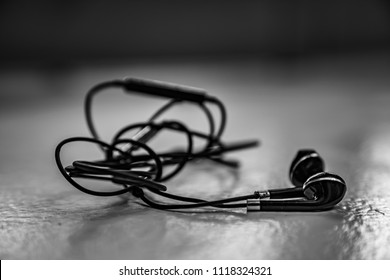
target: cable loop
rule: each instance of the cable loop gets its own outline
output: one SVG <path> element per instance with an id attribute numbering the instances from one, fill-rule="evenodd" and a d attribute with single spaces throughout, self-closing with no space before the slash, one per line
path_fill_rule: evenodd
<path id="1" fill-rule="evenodd" d="M 203 90 L 137 79 L 129 79 L 125 80 L 116 80 L 100 83 L 89 90 L 86 96 L 84 106 L 87 124 L 92 137 L 74 137 L 63 140 L 57 146 L 55 150 L 55 161 L 61 173 L 68 182 L 79 190 L 88 194 L 98 196 L 115 196 L 130 192 L 149 206 L 160 209 L 180 209 L 209 206 L 224 208 L 245 207 L 244 204 L 234 204 L 235 201 L 256 197 L 256 194 L 252 195 L 215 201 L 207 201 L 202 199 L 180 196 L 168 193 L 166 186 L 162 183 L 176 176 L 185 166 L 189 162 L 196 159 L 208 159 L 232 167 L 237 167 L 239 162 L 223 158 L 225 153 L 257 146 L 258 141 L 246 141 L 230 144 L 223 143 L 221 139 L 226 125 L 227 114 L 223 103 L 214 97 L 206 95 Z M 110 143 L 104 142 L 100 138 L 93 120 L 92 111 L 92 101 L 96 94 L 102 91 L 113 87 L 122 89 L 126 92 L 133 89 L 139 89 L 141 92 L 172 99 L 160 108 L 145 122 L 140 122 L 126 125 L 116 132 Z M 207 118 L 209 127 L 207 133 L 191 129 L 180 120 L 164 120 L 157 122 L 157 118 L 161 118 L 166 111 L 184 102 L 190 102 L 198 106 Z M 63 146 L 77 142 L 82 142 L 97 145 L 102 152 L 103 159 L 91 161 L 77 159 L 71 165 L 64 167 L 61 157 Z M 161 152 L 157 152 L 149 143 L 158 138 L 163 131 L 169 131 L 184 135 L 184 147 Z M 85 187 L 81 182 L 86 180 L 94 182 L 98 181 L 117 186 L 121 186 L 119 190 L 100 191 L 89 187 Z M 145 189 L 152 193 L 174 200 L 185 202 L 187 204 L 161 204 L 148 198 L 144 191 Z M 219 112 L 219 125 L 216 127 L 214 112 L 206 105 L 215 105 Z M 194 143 L 196 139 L 206 141 L 206 145 L 202 148 L 194 149 Z M 133 130 L 135 134 L 127 137 Z"/>

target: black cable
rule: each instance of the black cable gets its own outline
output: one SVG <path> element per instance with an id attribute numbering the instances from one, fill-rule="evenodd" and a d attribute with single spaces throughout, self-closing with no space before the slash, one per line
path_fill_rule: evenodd
<path id="1" fill-rule="evenodd" d="M 174 209 L 183 209 L 196 208 L 210 206 L 221 208 L 237 208 L 246 207 L 246 204 L 243 203 L 239 204 L 225 204 L 227 203 L 257 198 L 259 197 L 257 193 L 249 195 L 230 198 L 212 201 L 203 201 L 190 204 L 165 204 L 157 203 L 148 198 L 145 194 L 142 189 L 138 188 L 133 188 L 132 192 L 134 196 L 139 198 L 151 207 L 163 210 Z"/>
<path id="2" fill-rule="evenodd" d="M 226 108 L 221 101 L 214 97 L 208 96 L 204 90 L 197 89 L 153 81 L 137 79 L 129 79 L 125 80 L 115 80 L 101 83 L 91 88 L 86 95 L 84 106 L 86 119 L 88 128 L 93 138 L 81 137 L 76 137 L 65 139 L 58 144 L 55 151 L 55 160 L 60 171 L 67 181 L 79 190 L 91 195 L 102 196 L 113 196 L 131 192 L 150 206 L 159 209 L 184 209 L 210 206 L 220 208 L 229 208 L 246 207 L 246 203 L 236 203 L 240 201 L 258 197 L 257 193 L 249 195 L 210 201 L 167 193 L 165 185 L 160 183 L 173 177 L 180 172 L 189 161 L 202 158 L 209 159 L 228 166 L 237 167 L 238 161 L 228 160 L 223 157 L 224 153 L 256 146 L 258 141 L 246 141 L 226 144 L 222 142 L 221 138 L 226 126 L 227 116 Z M 172 99 L 160 108 L 145 122 L 128 125 L 118 131 L 114 136 L 111 144 L 101 141 L 92 118 L 92 104 L 94 96 L 99 92 L 106 89 L 119 87 L 126 91 L 135 91 Z M 192 102 L 199 106 L 206 116 L 209 126 L 208 133 L 191 130 L 179 121 L 164 121 L 158 124 L 154 121 L 173 106 L 185 101 Z M 64 146 L 74 142 L 87 142 L 95 144 L 103 151 L 105 159 L 96 161 L 77 160 L 65 169 L 61 161 L 61 151 Z M 187 140 L 184 149 L 157 153 L 146 143 L 164 129 L 169 129 L 185 134 Z M 105 181 L 115 184 L 122 185 L 122 189 L 113 191 L 97 191 L 86 188 L 72 178 L 76 178 Z M 163 204 L 153 201 L 145 195 L 143 189 L 147 189 L 154 194 L 174 200 L 185 202 L 188 204 Z M 216 130 L 215 120 L 212 112 L 206 104 L 210 103 L 216 105 L 219 111 L 219 124 Z M 207 141 L 204 148 L 194 151 L 193 144 L 196 137 Z M 138 129 L 136 135 L 129 139 L 122 137 L 132 129 Z M 170 166 L 175 166 L 168 172 L 164 171 Z M 131 147 L 125 149 L 124 144 Z M 139 153 L 140 149 L 144 153 Z"/>
<path id="3" fill-rule="evenodd" d="M 161 196 L 175 200 L 186 202 L 198 203 L 207 202 L 206 200 L 199 199 L 195 198 L 180 196 L 164 192 L 157 191 L 153 189 L 149 189 L 149 191 Z M 241 204 L 216 204 L 211 206 L 214 206 L 212 207 L 225 208 L 233 208 L 244 207 L 247 205 Z"/>
<path id="4" fill-rule="evenodd" d="M 92 105 L 93 97 L 99 92 L 105 89 L 114 87 L 126 88 L 126 82 L 122 80 L 114 80 L 112 81 L 104 82 L 97 85 L 93 87 L 88 91 L 85 99 L 84 108 L 87 125 L 90 132 L 95 139 L 100 139 L 99 135 L 94 124 L 92 114 Z M 150 117 L 149 122 L 154 120 L 178 102 L 182 102 L 184 100 L 179 100 L 173 99 L 159 109 Z M 202 103 L 197 103 L 203 111 L 204 111 L 209 122 L 210 130 L 209 134 L 211 138 L 214 133 L 215 128 L 213 116 L 206 106 Z M 226 112 L 223 104 L 218 100 L 212 97 L 211 102 L 215 103 L 220 107 L 221 111 L 221 115 L 224 116 L 221 120 L 221 125 L 219 130 L 218 135 L 221 135 L 224 129 L 226 120 Z M 216 137 L 219 138 L 220 136 Z M 207 144 L 210 145 L 210 143 Z"/>
<path id="5" fill-rule="evenodd" d="M 209 123 L 209 134 L 207 138 L 209 139 L 209 144 L 208 142 L 207 146 L 210 145 L 211 139 L 213 136 L 215 132 L 215 124 L 214 119 L 209 109 L 202 103 L 199 104 L 197 103 L 204 112 L 206 116 Z M 182 102 L 182 100 L 171 100 L 166 104 L 159 109 L 149 118 L 147 122 L 153 122 L 161 115 L 166 111 L 175 105 Z"/>
<path id="6" fill-rule="evenodd" d="M 180 157 L 178 162 L 176 162 L 177 165 L 175 169 L 169 173 L 164 175 L 159 181 L 163 182 L 171 178 L 177 174 L 185 165 L 189 158 L 192 154 L 193 146 L 192 132 L 188 130 L 186 126 L 176 121 L 171 121 L 169 122 L 164 122 L 160 124 L 152 123 L 138 123 L 127 126 L 118 131 L 114 137 L 113 142 L 119 141 L 120 137 L 130 130 L 138 128 L 147 127 L 151 127 L 151 129 L 162 129 L 164 128 L 182 132 L 187 136 L 187 148 L 185 152 L 183 152 L 183 156 Z M 144 160 L 144 161 L 148 159 L 147 154 L 142 156 L 134 156 L 132 160 Z M 171 158 L 171 153 L 165 153 L 164 157 L 157 155 L 160 158 Z"/>
<path id="7" fill-rule="evenodd" d="M 220 111 L 220 119 L 221 117 L 219 129 L 216 135 L 214 135 L 214 119 L 209 109 L 205 106 L 204 102 L 196 103 L 202 108 L 206 115 L 209 122 L 210 130 L 209 135 L 204 136 L 208 141 L 203 152 L 207 152 L 207 149 L 217 144 L 225 129 L 227 118 L 226 108 L 221 101 L 214 97 L 209 96 L 205 100 L 211 103 L 216 104 Z M 92 113 L 92 100 L 95 94 L 99 93 L 98 92 L 111 87 L 120 87 L 126 89 L 128 85 L 125 80 L 114 80 L 112 81 L 104 82 L 97 85 L 88 91 L 86 96 L 85 103 L 85 113 L 88 127 L 91 133 L 95 139 L 100 139 L 93 122 Z M 154 120 L 178 102 L 184 101 L 180 99 L 173 99 L 158 110 L 151 116 L 150 120 Z M 210 158 L 213 160 L 220 163 L 230 166 L 234 167 L 238 167 L 238 163 L 234 161 L 227 161 L 223 159 L 219 158 L 220 159 Z M 206 135 L 201 133 L 200 133 L 197 135 Z M 173 177 L 170 174 L 169 178 Z"/>
<path id="8" fill-rule="evenodd" d="M 106 150 L 114 151 L 120 153 L 125 158 L 129 156 L 119 149 L 106 143 L 96 139 L 84 137 L 72 137 L 74 138 L 69 138 L 62 141 L 58 144 L 55 150 L 55 161 L 61 173 L 69 183 L 81 191 L 91 195 L 100 196 L 114 196 L 123 194 L 129 191 L 129 188 L 125 188 L 120 190 L 104 192 L 87 189 L 72 179 L 71 175 L 66 170 L 62 165 L 60 153 L 64 145 L 74 142 L 88 142 L 97 144 Z M 94 164 L 90 162 L 84 162 L 76 161 L 73 166 L 78 172 L 73 175 L 79 176 L 86 171 L 86 176 L 94 176 L 94 179 L 97 179 L 97 175 L 111 175 L 114 179 L 116 175 L 120 179 L 126 178 L 128 180 L 133 180 L 137 185 L 162 190 L 166 190 L 165 186 L 152 180 L 139 176 L 133 174 L 125 173 L 125 170 L 120 170 L 118 171 L 106 168 L 104 169 L 100 166 Z M 154 159 L 156 163 L 157 169 L 161 169 L 161 163 L 159 158 L 155 154 Z M 92 175 L 88 172 L 91 172 L 95 175 Z"/>
<path id="9" fill-rule="evenodd" d="M 227 114 L 226 109 L 223 103 L 218 99 L 214 97 L 210 97 L 209 100 L 211 102 L 215 104 L 216 104 L 220 111 L 221 117 L 219 130 L 218 131 L 215 138 L 218 139 L 220 139 L 221 138 L 226 126 L 227 118 Z"/>
<path id="10" fill-rule="evenodd" d="M 161 107 L 149 118 L 147 122 L 154 122 L 155 120 L 156 119 L 166 111 L 172 107 L 172 106 L 182 102 L 181 100 L 177 100 L 173 99 L 174 100 L 171 100 L 166 104 Z"/>

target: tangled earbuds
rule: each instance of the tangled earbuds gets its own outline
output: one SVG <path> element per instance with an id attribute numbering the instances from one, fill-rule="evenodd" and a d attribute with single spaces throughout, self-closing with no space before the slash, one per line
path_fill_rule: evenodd
<path id="1" fill-rule="evenodd" d="M 63 140 L 57 146 L 55 152 L 56 163 L 61 173 L 69 183 L 79 190 L 88 194 L 98 196 L 114 196 L 130 193 L 150 207 L 163 210 L 196 208 L 209 206 L 219 208 L 239 208 L 246 207 L 248 211 L 315 211 L 328 210 L 341 201 L 346 191 L 345 181 L 339 176 L 324 171 L 324 162 L 315 150 L 300 150 L 293 161 L 290 170 L 290 179 L 294 187 L 282 189 L 273 189 L 265 191 L 257 191 L 248 195 L 212 201 L 197 198 L 180 196 L 168 192 L 165 182 L 177 175 L 191 161 L 205 159 L 234 168 L 239 167 L 239 162 L 225 157 L 227 153 L 258 146 L 258 141 L 250 140 L 228 143 L 222 142 L 222 136 L 225 129 L 227 116 L 226 109 L 222 102 L 202 89 L 143 79 L 129 78 L 100 83 L 88 91 L 85 101 L 85 113 L 87 125 L 92 137 L 74 137 Z M 110 88 L 120 88 L 126 93 L 141 93 L 170 100 L 157 111 L 146 121 L 127 125 L 115 133 L 110 143 L 104 142 L 100 137 L 92 116 L 92 105 L 95 95 Z M 169 120 L 157 121 L 166 111 L 184 102 L 195 104 L 206 117 L 208 121 L 208 132 L 192 129 L 180 120 Z M 74 160 L 70 166 L 64 166 L 61 157 L 63 147 L 69 144 L 81 142 L 97 146 L 101 152 L 102 159 L 90 160 Z M 153 149 L 149 143 L 167 131 L 183 135 L 182 147 L 161 152 Z M 108 189 L 101 190 L 86 186 L 84 181 L 91 181 L 93 185 L 100 183 L 110 185 Z M 175 201 L 175 203 L 163 203 L 155 200 L 149 193 Z M 214 113 L 208 106 L 215 106 L 219 112 L 218 125 Z M 200 140 L 206 143 L 201 148 L 195 147 L 194 143 Z"/>

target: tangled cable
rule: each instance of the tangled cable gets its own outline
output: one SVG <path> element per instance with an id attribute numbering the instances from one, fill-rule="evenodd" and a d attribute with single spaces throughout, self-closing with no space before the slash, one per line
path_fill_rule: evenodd
<path id="1" fill-rule="evenodd" d="M 226 199 L 211 201 L 171 194 L 167 192 L 167 187 L 162 183 L 177 175 L 185 166 L 188 162 L 198 159 L 206 159 L 235 168 L 239 165 L 238 161 L 224 158 L 225 153 L 257 146 L 259 141 L 252 140 L 226 144 L 221 139 L 226 126 L 226 109 L 222 102 L 216 98 L 208 95 L 204 90 L 195 88 L 156 81 L 132 78 L 127 78 L 123 80 L 116 80 L 100 83 L 88 91 L 85 100 L 85 113 L 87 125 L 92 137 L 74 137 L 63 140 L 57 146 L 55 150 L 55 157 L 56 163 L 61 173 L 69 183 L 79 190 L 88 194 L 98 196 L 115 196 L 130 192 L 149 206 L 160 209 L 180 209 L 209 206 L 224 208 L 246 207 L 244 203 L 231 203 L 243 200 L 259 198 L 263 195 L 256 191 L 250 195 Z M 103 142 L 98 133 L 92 117 L 92 102 L 95 95 L 100 92 L 110 88 L 120 88 L 127 92 L 137 92 L 170 99 L 168 103 L 164 105 L 159 109 L 145 122 L 130 124 L 120 129 L 114 136 L 111 143 Z M 195 103 L 205 115 L 208 121 L 208 133 L 200 132 L 189 128 L 182 122 L 178 120 L 157 122 L 157 119 L 170 109 L 184 102 Z M 64 146 L 76 142 L 83 142 L 97 145 L 102 152 L 103 159 L 90 161 L 84 160 L 77 160 L 68 166 L 64 166 L 61 160 L 61 151 Z M 148 142 L 152 139 L 157 138 L 162 131 L 169 131 L 179 133 L 185 136 L 186 141 L 184 149 L 175 149 L 163 152 L 158 152 L 152 149 Z M 109 183 L 120 187 L 107 191 L 95 190 L 82 185 L 77 179 L 91 180 Z M 176 204 L 163 204 L 148 197 L 145 191 L 153 193 L 167 198 L 186 203 Z M 219 111 L 219 122 L 216 126 L 215 116 L 207 105 L 215 105 Z M 194 149 L 194 142 L 197 138 L 207 142 L 202 149 Z M 125 137 L 133 131 L 133 137 Z"/>

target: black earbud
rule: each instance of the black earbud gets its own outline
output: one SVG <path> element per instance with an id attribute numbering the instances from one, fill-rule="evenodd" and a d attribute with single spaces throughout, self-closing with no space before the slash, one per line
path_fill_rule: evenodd
<path id="1" fill-rule="evenodd" d="M 247 211 L 318 211 L 330 209 L 341 201 L 346 192 L 346 183 L 340 176 L 323 171 L 325 166 L 324 162 L 317 152 L 313 150 L 306 149 L 299 151 L 293 160 L 290 169 L 290 179 L 295 187 L 293 188 L 278 189 L 259 192 L 261 198 L 248 200 Z M 264 198 L 270 198 L 270 200 L 261 200 Z"/>
<path id="2" fill-rule="evenodd" d="M 305 198 L 301 199 L 273 200 L 249 199 L 247 202 L 247 210 L 250 211 L 322 211 L 331 209 L 342 200 L 346 192 L 346 183 L 342 178 L 334 174 L 323 172 L 310 177 L 303 186 L 303 191 Z"/>
<path id="3" fill-rule="evenodd" d="M 325 165 L 323 160 L 315 150 L 309 149 L 303 149 L 299 150 L 297 154 L 293 160 L 289 172 L 289 176 L 290 180 L 294 186 L 298 187 L 302 187 L 308 178 L 315 174 L 325 171 Z"/>
<path id="4" fill-rule="evenodd" d="M 273 189 L 260 193 L 262 197 L 267 197 L 273 199 L 283 199 L 301 197 L 305 197 L 303 190 L 303 186 L 310 177 L 319 173 L 324 172 L 325 166 L 324 161 L 316 151 L 311 149 L 303 149 L 298 151 L 296 155 L 291 164 L 289 171 L 289 178 L 294 187 L 287 188 Z"/>

